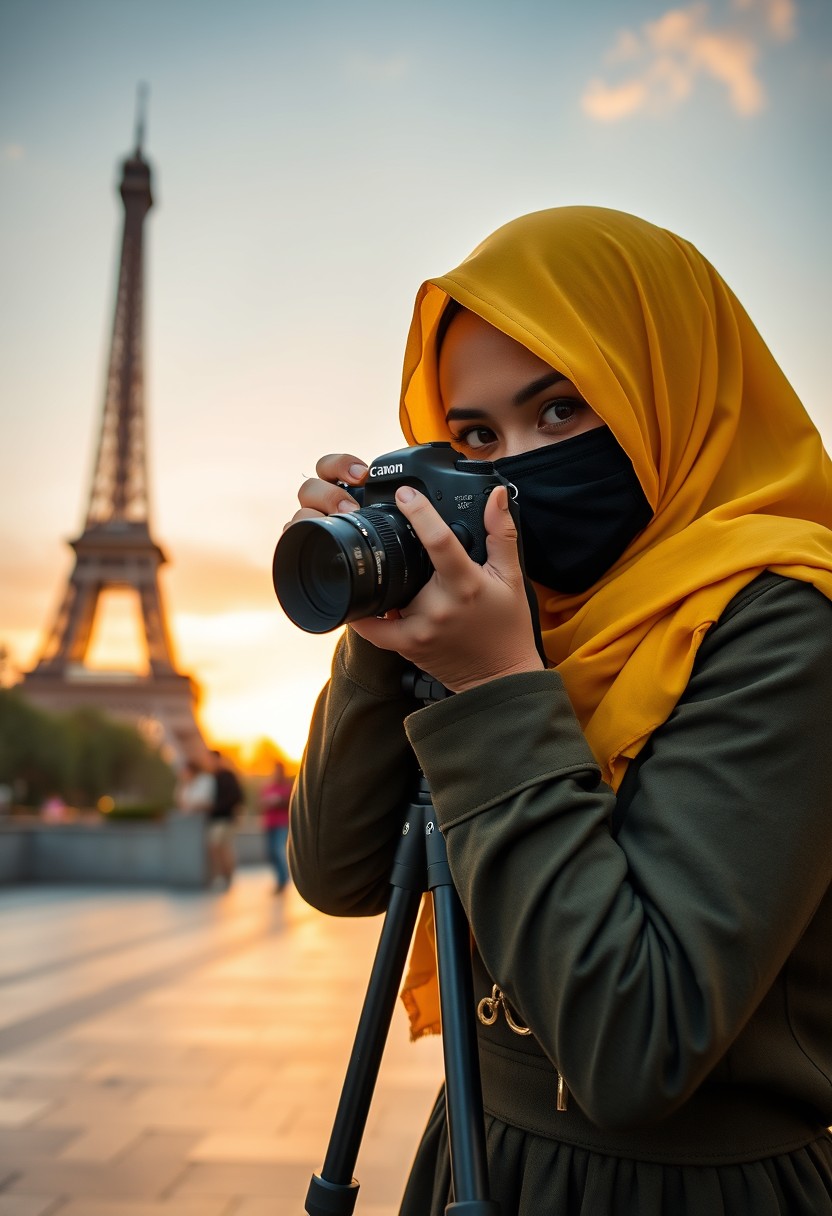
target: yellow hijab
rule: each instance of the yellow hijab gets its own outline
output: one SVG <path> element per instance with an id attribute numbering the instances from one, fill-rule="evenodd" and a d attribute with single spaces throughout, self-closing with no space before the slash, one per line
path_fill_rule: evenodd
<path id="1" fill-rule="evenodd" d="M 605 779 L 617 790 L 629 763 L 672 710 L 686 686 L 700 641 L 731 599 L 764 569 L 811 584 L 832 599 L 832 464 L 809 417 L 740 303 L 708 261 L 687 241 L 626 213 L 591 207 L 567 207 L 533 213 L 506 224 L 483 242 L 455 271 L 425 283 L 418 294 L 405 354 L 400 419 L 410 444 L 450 438 L 438 389 L 435 340 L 439 318 L 450 297 L 526 347 L 571 380 L 627 451 L 655 517 L 605 576 L 586 593 L 565 597 L 537 588 L 546 654 L 560 674 Z M 429 916 L 422 914 L 404 994 L 414 1036 L 439 1028 Z"/>

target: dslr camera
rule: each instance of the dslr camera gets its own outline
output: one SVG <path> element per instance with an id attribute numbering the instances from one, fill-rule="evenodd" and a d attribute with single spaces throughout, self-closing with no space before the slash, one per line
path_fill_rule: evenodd
<path id="1" fill-rule="evenodd" d="M 487 497 L 496 486 L 507 483 L 490 462 L 465 459 L 447 442 L 434 442 L 390 452 L 377 458 L 371 465 L 363 488 L 345 487 L 362 505 L 353 513 L 297 521 L 287 528 L 276 545 L 273 562 L 273 581 L 276 595 L 286 615 L 300 628 L 311 633 L 326 633 L 349 621 L 397 609 L 409 603 L 430 578 L 433 568 L 426 551 L 406 518 L 395 505 L 395 492 L 402 484 L 414 487 L 427 497 L 470 555 L 480 565 L 486 561 L 486 533 L 483 517 Z"/>

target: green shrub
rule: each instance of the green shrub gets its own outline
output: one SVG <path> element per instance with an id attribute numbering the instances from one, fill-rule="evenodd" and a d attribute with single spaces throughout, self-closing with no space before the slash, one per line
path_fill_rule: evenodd
<path id="1" fill-rule="evenodd" d="M 116 820 L 127 821 L 157 821 L 163 817 L 167 809 L 157 804 L 117 804 L 107 813 L 102 812 L 102 817 L 110 821 Z"/>
<path id="2" fill-rule="evenodd" d="M 16 803 L 38 808 L 48 796 L 57 795 L 73 807 L 95 807 L 101 797 L 111 796 L 118 805 L 162 808 L 172 805 L 176 774 L 163 757 L 135 728 L 87 707 L 59 715 L 48 713 L 33 706 L 17 689 L 0 689 L 0 783 L 12 787 Z"/>

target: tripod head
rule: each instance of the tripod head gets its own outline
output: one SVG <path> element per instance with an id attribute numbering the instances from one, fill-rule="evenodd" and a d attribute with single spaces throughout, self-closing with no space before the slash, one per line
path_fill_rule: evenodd
<path id="1" fill-rule="evenodd" d="M 403 691 L 423 701 L 425 705 L 431 704 L 453 695 L 453 693 L 428 673 L 414 667 L 412 670 L 405 672 L 402 678 L 402 687 Z"/>

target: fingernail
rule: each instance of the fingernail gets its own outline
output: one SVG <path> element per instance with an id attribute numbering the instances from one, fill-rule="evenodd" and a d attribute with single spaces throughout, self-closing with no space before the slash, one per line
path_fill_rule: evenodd
<path id="1" fill-rule="evenodd" d="M 396 492 L 396 497 L 399 502 L 409 502 L 413 500 L 415 496 L 415 492 L 413 488 L 405 485 L 398 488 Z"/>
<path id="2" fill-rule="evenodd" d="M 350 466 L 349 471 L 350 475 L 354 478 L 359 479 L 367 472 L 367 466 L 363 464 L 357 463 Z"/>
<path id="3" fill-rule="evenodd" d="M 339 502 L 337 507 L 338 513 L 352 513 L 358 509 L 358 505 L 354 500 L 348 499 L 344 499 Z"/>

